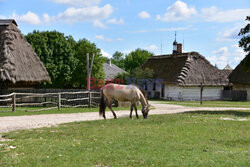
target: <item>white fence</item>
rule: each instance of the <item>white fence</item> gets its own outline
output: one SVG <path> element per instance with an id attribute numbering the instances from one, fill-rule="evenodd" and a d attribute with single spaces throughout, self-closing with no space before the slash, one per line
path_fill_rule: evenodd
<path id="1" fill-rule="evenodd" d="M 5 95 L 0 95 L 0 108 L 2 108 L 0 111 L 1 112 L 3 108 L 6 111 L 4 112 L 11 111 L 13 112 L 18 110 L 33 111 L 37 111 L 48 110 L 58 108 L 59 111 L 61 107 L 97 107 L 100 96 L 100 92 L 86 91 L 81 91 L 77 92 L 70 92 L 48 93 L 13 93 Z"/>

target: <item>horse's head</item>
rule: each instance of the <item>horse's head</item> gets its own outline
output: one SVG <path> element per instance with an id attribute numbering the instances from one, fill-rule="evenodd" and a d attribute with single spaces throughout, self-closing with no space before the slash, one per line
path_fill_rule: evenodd
<path id="1" fill-rule="evenodd" d="M 146 119 L 147 119 L 148 113 L 150 110 L 150 105 L 148 105 L 142 108 L 142 110 L 143 118 Z"/>

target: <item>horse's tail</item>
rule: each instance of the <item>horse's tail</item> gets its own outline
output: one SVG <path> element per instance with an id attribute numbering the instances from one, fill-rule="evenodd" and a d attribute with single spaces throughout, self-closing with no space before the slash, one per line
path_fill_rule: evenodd
<path id="1" fill-rule="evenodd" d="M 105 119 L 105 113 L 106 105 L 103 92 L 103 89 L 101 89 L 100 97 L 101 95 L 100 99 L 99 112 L 100 117 L 102 115 Z"/>

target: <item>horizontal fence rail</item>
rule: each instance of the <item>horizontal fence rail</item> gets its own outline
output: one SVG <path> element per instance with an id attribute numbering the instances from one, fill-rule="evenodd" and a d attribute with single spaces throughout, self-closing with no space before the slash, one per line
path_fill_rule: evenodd
<path id="1" fill-rule="evenodd" d="M 84 91 L 70 92 L 66 92 L 62 91 L 64 92 L 50 93 L 30 93 L 16 92 L 5 95 L 0 95 L 0 112 L 21 111 L 30 111 L 30 112 L 47 110 L 56 109 L 60 110 L 62 106 L 66 108 L 70 107 L 74 108 L 81 107 L 97 107 L 99 103 L 100 96 L 100 92 L 96 91 Z"/>

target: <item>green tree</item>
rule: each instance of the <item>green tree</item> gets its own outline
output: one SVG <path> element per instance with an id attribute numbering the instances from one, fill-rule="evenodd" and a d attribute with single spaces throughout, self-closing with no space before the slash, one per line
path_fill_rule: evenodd
<path id="1" fill-rule="evenodd" d="M 247 71 L 250 71 L 250 34 L 249 36 L 250 28 L 250 24 L 248 23 L 245 27 L 241 29 L 238 35 L 242 37 L 239 42 L 239 46 L 243 48 L 243 50 L 247 53 L 244 62 L 243 62 L 245 67 Z M 250 16 L 247 16 L 246 19 L 246 21 L 250 21 Z"/>
<path id="2" fill-rule="evenodd" d="M 120 52 L 116 51 L 113 55 L 111 60 L 113 64 L 114 64 L 119 67 L 125 70 L 125 61 L 124 54 Z"/>
<path id="3" fill-rule="evenodd" d="M 70 36 L 66 36 L 62 33 L 55 31 L 47 31 L 41 32 L 37 31 L 33 31 L 33 32 L 28 34 L 25 36 L 27 40 L 31 45 L 44 64 L 49 74 L 51 79 L 51 83 L 47 84 L 45 82 L 44 87 L 63 88 L 71 87 L 71 83 L 73 71 L 74 71 L 78 62 L 78 60 L 74 57 L 75 53 L 73 49 L 73 48 L 76 43 L 74 39 Z"/>
<path id="4" fill-rule="evenodd" d="M 101 51 L 99 48 L 97 48 L 95 44 L 90 42 L 89 41 L 85 39 L 80 39 L 76 44 L 74 50 L 75 48 L 75 57 L 77 58 L 78 62 L 78 64 L 76 70 L 74 71 L 73 78 L 73 85 L 74 87 L 78 87 L 85 88 L 86 86 L 87 80 L 86 57 L 87 53 L 89 53 L 90 62 L 91 62 L 92 56 L 94 53 L 95 55 L 92 70 L 91 77 L 93 77 L 97 79 L 103 79 L 105 78 L 105 74 L 103 71 L 103 63 L 105 62 L 105 58 L 102 56 Z"/>
<path id="5" fill-rule="evenodd" d="M 136 50 L 129 53 L 125 58 L 124 64 L 125 68 L 126 71 L 131 72 L 132 72 L 132 70 L 138 67 L 141 67 L 144 62 L 149 58 L 154 55 L 153 54 L 153 53 L 146 51 L 148 50 L 137 49 Z"/>

